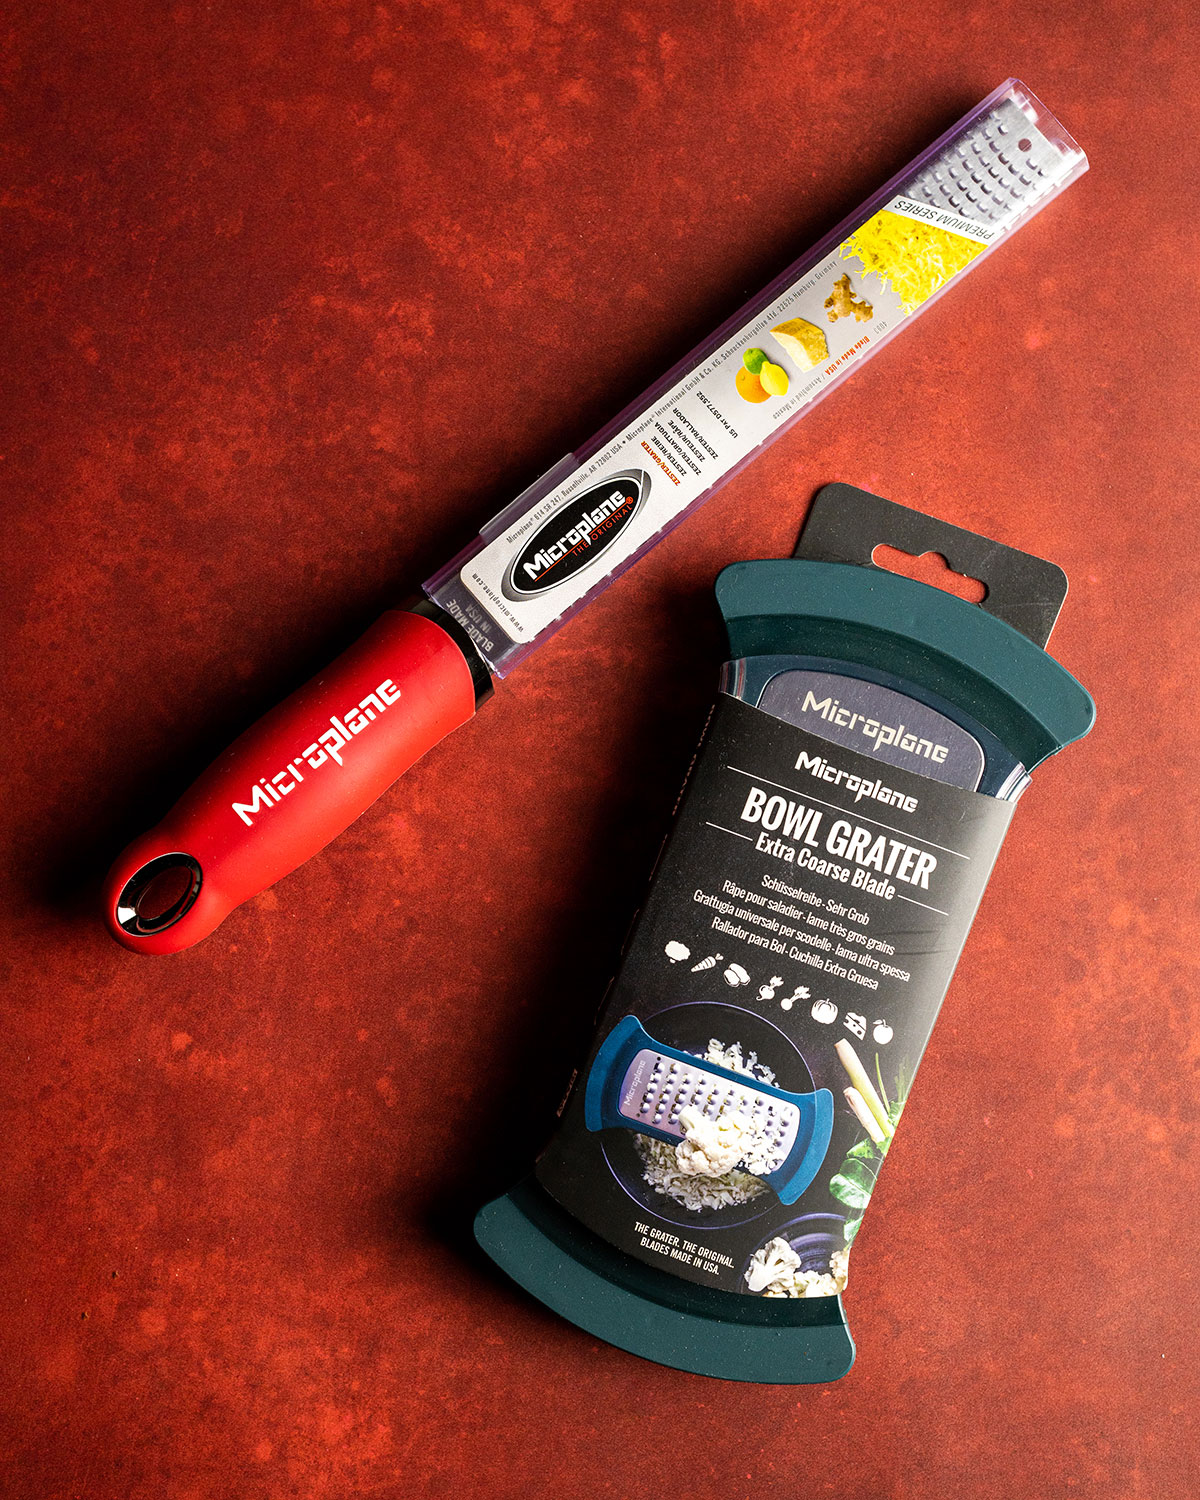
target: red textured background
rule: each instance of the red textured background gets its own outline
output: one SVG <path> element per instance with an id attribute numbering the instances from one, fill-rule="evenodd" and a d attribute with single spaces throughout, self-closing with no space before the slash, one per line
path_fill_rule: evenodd
<path id="1" fill-rule="evenodd" d="M 253 1500 L 428 1496 L 899 1500 L 1192 1497 L 1196 1494 L 1196 633 L 1197 30 L 1188 6 L 1140 0 L 708 4 L 183 2 L 61 0 L 9 9 L 4 42 L 4 654 L 9 665 L 0 1120 L 4 1152 L 0 1489 L 23 1500 Z M 719 642 L 709 586 L 727 560 L 789 552 L 810 494 L 836 477 L 1056 559 L 1073 581 L 1054 650 L 1098 698 L 1097 732 L 1043 771 L 1021 805 L 856 1251 L 847 1301 L 859 1364 L 829 1389 L 747 1388 L 664 1371 L 597 1343 L 534 1304 L 471 1252 L 469 1213 L 532 1159 L 636 902 L 711 694 Z M 545 649 L 336 844 L 181 957 L 139 960 L 113 946 L 96 919 L 96 885 L 108 862 L 224 744 L 977 99 L 1014 72 L 1040 93 L 1089 151 L 1093 170 Z"/>

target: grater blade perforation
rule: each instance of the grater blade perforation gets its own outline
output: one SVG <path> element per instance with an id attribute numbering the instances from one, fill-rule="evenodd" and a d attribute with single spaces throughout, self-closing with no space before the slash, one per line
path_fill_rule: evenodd
<path id="1" fill-rule="evenodd" d="M 684 1108 L 695 1108 L 708 1119 L 716 1119 L 724 1112 L 739 1112 L 750 1116 L 755 1132 L 755 1169 L 759 1174 L 775 1170 L 784 1162 L 798 1135 L 801 1119 L 798 1107 L 761 1092 L 750 1077 L 743 1085 L 699 1065 L 683 1065 L 659 1052 L 643 1047 L 632 1058 L 621 1084 L 619 1110 L 623 1117 L 643 1129 L 647 1126 L 678 1141 L 685 1139 L 678 1120 Z"/>
<path id="2" fill-rule="evenodd" d="M 1075 159 L 1045 137 L 1017 102 L 1008 98 L 952 142 L 901 190 L 908 197 L 1003 229 L 1040 199 L 1047 188 L 1068 175 L 1074 169 Z"/>

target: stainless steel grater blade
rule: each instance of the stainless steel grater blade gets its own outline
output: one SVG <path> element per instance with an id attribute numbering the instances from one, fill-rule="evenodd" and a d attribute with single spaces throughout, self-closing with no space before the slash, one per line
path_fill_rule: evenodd
<path id="1" fill-rule="evenodd" d="M 698 1064 L 684 1063 L 659 1051 L 643 1048 L 636 1053 L 625 1074 L 620 1091 L 619 1112 L 636 1127 L 650 1127 L 680 1140 L 684 1137 L 678 1121 L 682 1110 L 691 1106 L 713 1121 L 725 1112 L 749 1115 L 755 1131 L 754 1166 L 758 1173 L 774 1171 L 782 1165 L 795 1142 L 800 1126 L 800 1110 L 794 1105 L 761 1092 L 750 1082 L 741 1085 Z"/>
<path id="2" fill-rule="evenodd" d="M 1053 190 L 1077 168 L 1079 156 L 1050 141 L 1034 124 L 1036 116 L 1008 97 L 952 141 L 899 191 L 905 196 L 1003 230 Z"/>

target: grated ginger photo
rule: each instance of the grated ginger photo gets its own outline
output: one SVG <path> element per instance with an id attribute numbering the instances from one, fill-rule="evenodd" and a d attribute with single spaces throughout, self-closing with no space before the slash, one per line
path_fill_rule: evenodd
<path id="1" fill-rule="evenodd" d="M 946 230 L 884 209 L 877 213 L 843 242 L 837 252 L 840 259 L 858 258 L 864 268 L 864 275 L 877 274 L 882 283 L 895 291 L 905 312 L 911 313 L 981 254 L 987 246 Z"/>
<path id="2" fill-rule="evenodd" d="M 831 295 L 825 299 L 824 305 L 829 322 L 835 322 L 844 317 L 852 317 L 859 322 L 869 321 L 873 314 L 872 304 L 857 296 L 852 287 L 849 275 L 845 273 L 835 281 Z"/>

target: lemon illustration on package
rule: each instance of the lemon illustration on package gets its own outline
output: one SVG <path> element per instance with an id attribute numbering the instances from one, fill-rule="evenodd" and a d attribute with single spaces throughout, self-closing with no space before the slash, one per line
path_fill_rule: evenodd
<path id="1" fill-rule="evenodd" d="M 786 394 L 789 388 L 789 378 L 786 369 L 770 360 L 765 351 L 755 346 L 744 351 L 741 366 L 735 374 L 735 387 L 742 399 L 757 405 L 772 396 L 780 397 Z"/>

